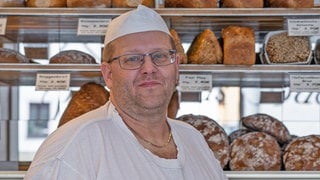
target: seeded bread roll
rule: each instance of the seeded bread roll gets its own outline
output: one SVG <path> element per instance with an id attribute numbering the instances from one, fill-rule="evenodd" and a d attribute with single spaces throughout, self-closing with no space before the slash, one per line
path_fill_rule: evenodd
<path id="1" fill-rule="evenodd" d="M 59 127 L 73 119 L 79 116 L 97 108 L 101 106 L 107 102 L 109 98 L 109 92 L 101 85 L 93 82 L 89 82 L 81 86 L 79 91 L 78 91 L 73 94 L 71 99 L 60 120 L 59 123 L 58 127 Z"/>
<path id="2" fill-rule="evenodd" d="M 50 58 L 49 63 L 52 64 L 96 64 L 96 62 L 95 58 L 88 54 L 80 51 L 74 50 L 65 50 L 67 51 L 62 51 Z"/>
<path id="3" fill-rule="evenodd" d="M 170 8 L 217 8 L 218 6 L 218 0 L 165 0 L 165 7 Z"/>
<path id="4" fill-rule="evenodd" d="M 253 29 L 249 27 L 233 26 L 229 26 L 227 27 L 222 29 L 221 35 L 223 40 L 223 64 L 228 65 L 251 65 L 255 64 L 256 59 L 255 48 L 255 36 L 254 31 Z"/>
<path id="5" fill-rule="evenodd" d="M 207 116 L 187 114 L 179 117 L 177 119 L 181 120 L 190 124 L 200 131 L 205 138 L 209 146 L 215 155 L 215 156 L 220 162 L 221 167 L 224 168 L 227 164 L 229 160 L 229 155 L 230 151 L 228 137 L 226 133 L 222 127 L 215 121 Z"/>
<path id="6" fill-rule="evenodd" d="M 266 0 L 266 4 L 270 7 L 277 8 L 313 8 L 314 6 L 314 0 Z"/>
<path id="7" fill-rule="evenodd" d="M 221 46 L 214 32 L 209 29 L 204 29 L 201 33 L 197 35 L 191 44 L 187 52 L 188 62 L 188 63 L 193 64 L 222 64 L 223 60 L 223 55 Z"/>
<path id="8" fill-rule="evenodd" d="M 187 61 L 187 56 L 182 45 L 180 38 L 178 34 L 174 29 L 170 29 L 170 32 L 175 43 L 176 48 L 177 52 L 177 53 L 180 57 L 180 62 L 178 63 L 183 64 L 187 64 L 188 60 Z"/>
<path id="9" fill-rule="evenodd" d="M 59 7 L 66 7 L 66 0 L 26 0 L 26 6 L 29 7 L 38 7 L 42 8 Z"/>
<path id="10" fill-rule="evenodd" d="M 28 58 L 18 52 L 14 50 L 4 48 L 0 48 L 0 63 L 28 63 L 31 61 Z"/>
<path id="11" fill-rule="evenodd" d="M 249 115 L 249 116 L 242 117 L 240 121 L 241 121 L 242 125 L 252 130 L 264 132 L 275 137 L 280 144 L 284 144 L 291 140 L 291 136 L 287 128 L 282 122 L 275 118 L 267 114 L 258 113 L 258 114 Z"/>
<path id="12" fill-rule="evenodd" d="M 222 7 L 229 8 L 263 8 L 264 6 L 264 0 L 221 0 L 222 4 Z"/>
<path id="13" fill-rule="evenodd" d="M 283 161 L 285 168 L 285 170 L 292 171 L 319 171 L 320 169 L 320 163 L 319 159 L 320 155 L 320 136 L 318 135 L 307 135 L 309 136 L 298 137 L 294 139 L 286 146 L 283 157 Z"/>
<path id="14" fill-rule="evenodd" d="M 230 148 L 230 159 L 229 166 L 231 170 L 238 171 L 272 171 L 279 171 L 281 168 L 281 149 L 275 138 L 268 134 L 263 132 L 251 132 L 241 136 L 237 138 L 231 143 Z"/>
<path id="15" fill-rule="evenodd" d="M 25 0 L 0 0 L 0 7 L 24 7 L 25 5 Z"/>
<path id="16" fill-rule="evenodd" d="M 151 8 L 154 8 L 155 6 L 155 1 L 153 0 L 112 0 L 112 7 L 115 8 L 125 8 L 136 7 L 141 4 Z"/>
<path id="17" fill-rule="evenodd" d="M 67 7 L 96 7 L 107 8 L 111 7 L 111 0 L 66 0 L 67 2 Z"/>

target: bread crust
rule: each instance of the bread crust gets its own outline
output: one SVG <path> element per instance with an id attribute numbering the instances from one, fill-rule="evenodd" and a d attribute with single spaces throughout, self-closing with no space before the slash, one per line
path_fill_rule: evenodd
<path id="1" fill-rule="evenodd" d="M 27 0 L 26 2 L 26 6 L 29 7 L 39 7 L 43 8 L 54 7 L 66 7 L 66 0 Z"/>
<path id="2" fill-rule="evenodd" d="M 267 0 L 266 3 L 267 3 L 269 7 L 280 8 L 313 8 L 314 6 L 314 0 Z"/>
<path id="3" fill-rule="evenodd" d="M 188 62 L 188 63 L 193 64 L 222 64 L 223 60 L 223 55 L 221 46 L 214 32 L 209 29 L 204 29 L 201 33 L 197 35 L 191 44 L 187 52 Z"/>
<path id="4" fill-rule="evenodd" d="M 256 59 L 255 48 L 255 36 L 254 31 L 253 29 L 249 27 L 233 26 L 228 26 L 222 30 L 221 34 L 223 41 L 223 51 L 224 55 L 223 59 L 223 63 L 227 65 L 251 65 L 255 64 Z"/>
<path id="5" fill-rule="evenodd" d="M 67 0 L 67 7 L 98 7 L 107 8 L 111 7 L 111 0 Z"/>
<path id="6" fill-rule="evenodd" d="M 216 8 L 218 7 L 218 3 L 217 0 L 165 0 L 165 7 L 176 8 Z"/>
<path id="7" fill-rule="evenodd" d="M 264 6 L 264 1 L 262 0 L 223 0 L 222 3 L 222 7 L 229 8 L 263 8 Z"/>
<path id="8" fill-rule="evenodd" d="M 148 7 L 153 8 L 155 7 L 155 1 L 153 0 L 112 0 L 112 7 L 115 8 L 125 8 L 136 7 L 140 4 L 144 5 Z"/>

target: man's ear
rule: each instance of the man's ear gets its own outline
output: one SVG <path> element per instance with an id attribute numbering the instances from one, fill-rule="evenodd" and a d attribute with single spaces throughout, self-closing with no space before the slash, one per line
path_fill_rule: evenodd
<path id="1" fill-rule="evenodd" d="M 105 83 L 110 90 L 112 87 L 112 80 L 111 67 L 109 63 L 103 62 L 102 62 L 100 67 L 103 78 L 105 82 Z"/>

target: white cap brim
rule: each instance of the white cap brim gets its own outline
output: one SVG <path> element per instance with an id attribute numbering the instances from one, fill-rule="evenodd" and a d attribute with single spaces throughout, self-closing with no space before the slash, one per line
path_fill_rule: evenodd
<path id="1" fill-rule="evenodd" d="M 155 11 L 154 10 L 142 5 L 138 5 L 136 9 L 129 11 L 112 20 L 108 26 L 105 38 L 104 44 L 107 44 L 116 39 L 123 36 L 134 33 L 150 31 L 161 31 L 168 34 L 169 35 L 171 35 L 166 23 L 165 22 L 161 16 Z"/>

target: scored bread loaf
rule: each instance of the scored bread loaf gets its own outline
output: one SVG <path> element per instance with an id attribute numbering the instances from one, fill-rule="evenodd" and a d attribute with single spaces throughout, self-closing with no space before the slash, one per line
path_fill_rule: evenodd
<path id="1" fill-rule="evenodd" d="M 101 85 L 93 82 L 89 82 L 81 86 L 79 91 L 75 92 L 72 96 L 72 97 L 61 118 L 60 119 L 58 127 L 59 127 L 73 119 L 79 116 L 97 108 L 101 106 L 107 102 L 109 98 L 109 92 Z"/>
<path id="2" fill-rule="evenodd" d="M 223 63 L 227 65 L 251 65 L 255 64 L 256 59 L 255 48 L 255 36 L 254 31 L 253 29 L 249 27 L 237 26 L 229 26 L 227 27 L 222 29 L 221 35 L 223 40 L 223 51 L 224 55 L 223 59 Z"/>
<path id="3" fill-rule="evenodd" d="M 25 5 L 25 0 L 0 0 L 0 7 L 24 7 Z"/>
<path id="4" fill-rule="evenodd" d="M 266 3 L 268 7 L 279 8 L 313 8 L 314 6 L 314 0 L 266 0 Z"/>
<path id="5" fill-rule="evenodd" d="M 222 7 L 229 8 L 263 8 L 264 6 L 264 0 L 221 0 L 222 6 Z"/>
<path id="6" fill-rule="evenodd" d="M 188 62 L 188 63 L 195 64 L 222 64 L 223 59 L 223 55 L 221 46 L 214 32 L 209 29 L 204 29 L 201 33 L 197 35 L 191 44 L 187 52 Z"/>
<path id="7" fill-rule="evenodd" d="M 115 8 L 125 8 L 136 7 L 141 4 L 151 8 L 154 8 L 155 6 L 155 1 L 153 0 L 112 0 L 112 7 Z"/>
<path id="8" fill-rule="evenodd" d="M 29 63 L 30 61 L 29 59 L 17 51 L 10 49 L 4 48 L 0 48 L 0 63 Z"/>
<path id="9" fill-rule="evenodd" d="M 66 7 L 66 0 L 26 0 L 26 6 L 29 7 L 38 7 L 42 8 L 55 7 Z"/>
<path id="10" fill-rule="evenodd" d="M 188 60 L 187 61 L 187 56 L 182 45 L 180 38 L 178 34 L 174 29 L 170 29 L 170 32 L 175 43 L 176 48 L 177 52 L 177 53 L 180 57 L 180 62 L 178 63 L 183 64 L 187 64 Z"/>
<path id="11" fill-rule="evenodd" d="M 96 64 L 96 62 L 95 58 L 88 54 L 87 53 L 76 50 L 65 50 L 67 51 L 62 51 L 50 58 L 49 63 L 52 64 Z"/>
<path id="12" fill-rule="evenodd" d="M 218 0 L 165 0 L 165 7 L 170 8 L 217 8 L 218 6 Z"/>
<path id="13" fill-rule="evenodd" d="M 66 0 L 67 7 L 96 7 L 107 8 L 111 7 L 111 0 Z"/>

